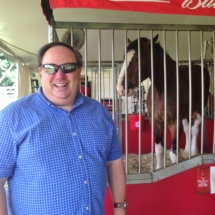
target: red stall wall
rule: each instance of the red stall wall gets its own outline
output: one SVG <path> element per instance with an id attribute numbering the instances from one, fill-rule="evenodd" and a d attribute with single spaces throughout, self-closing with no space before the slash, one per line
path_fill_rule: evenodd
<path id="1" fill-rule="evenodd" d="M 184 215 L 215 215 L 215 194 L 196 194 L 196 168 L 192 169 L 188 170 L 160 181 L 148 184 L 133 184 L 127 185 L 127 195 L 128 207 L 126 215 Z M 105 215 L 113 215 L 113 208 L 109 190 L 107 187 L 107 191 L 105 199 Z M 205 164 L 200 166 L 206 166 Z"/>
<path id="2" fill-rule="evenodd" d="M 127 185 L 127 200 L 129 205 L 127 211 L 127 215 L 180 215 L 184 214 L 195 215 L 215 215 L 215 194 L 196 194 L 196 167 L 183 172 L 154 183 L 144 184 L 131 184 Z M 141 153 L 149 153 L 151 150 L 151 128 L 148 120 L 145 120 L 142 132 L 142 149 Z M 213 138 L 214 120 L 210 119 L 205 119 L 205 138 L 206 150 L 208 153 L 212 153 L 213 143 Z M 138 132 L 129 129 L 128 148 L 129 153 L 138 153 Z M 105 215 L 113 215 L 113 208 L 109 190 L 108 187 L 105 199 Z M 122 150 L 125 151 L 125 121 L 122 125 L 123 129 L 123 139 Z M 169 131 L 168 130 L 167 141 L 167 148 L 171 147 L 171 140 Z M 181 146 L 183 149 L 185 142 L 185 137 L 184 132 L 182 132 L 181 141 Z M 210 166 L 205 164 L 198 167 Z M 200 136 L 199 134 L 198 142 L 200 143 Z"/>

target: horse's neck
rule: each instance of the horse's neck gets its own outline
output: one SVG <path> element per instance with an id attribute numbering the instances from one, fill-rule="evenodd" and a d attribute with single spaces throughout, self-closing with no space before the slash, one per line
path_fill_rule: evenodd
<path id="1" fill-rule="evenodd" d="M 166 70 L 164 67 L 164 63 L 163 56 L 155 55 L 153 67 L 154 75 L 154 82 L 156 86 L 159 86 L 159 88 L 163 88 L 164 84 L 164 72 L 166 72 L 166 76 L 167 82 L 174 82 L 176 77 L 176 62 L 171 59 L 167 57 L 166 62 Z M 151 65 L 151 61 L 149 67 L 148 72 L 148 76 L 151 81 L 151 72 L 152 70 Z"/>

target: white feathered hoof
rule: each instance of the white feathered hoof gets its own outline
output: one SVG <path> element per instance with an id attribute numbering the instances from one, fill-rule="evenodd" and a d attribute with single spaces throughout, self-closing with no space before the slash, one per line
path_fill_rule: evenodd
<path id="1" fill-rule="evenodd" d="M 164 150 L 162 145 L 160 144 L 155 144 L 155 150 L 157 163 L 156 165 L 156 169 L 164 168 Z"/>
<path id="2" fill-rule="evenodd" d="M 177 158 L 176 154 L 172 151 L 170 151 L 170 158 L 172 163 L 176 163 L 177 162 Z"/>
<path id="3" fill-rule="evenodd" d="M 177 163 L 177 161 L 182 161 L 180 160 L 182 160 L 181 155 L 179 152 L 177 152 L 178 154 L 178 160 L 177 159 L 177 154 L 174 153 L 173 151 L 170 151 L 170 158 L 172 163 Z"/>
<path id="4" fill-rule="evenodd" d="M 196 148 L 192 148 L 191 151 L 191 156 L 194 156 L 199 155 L 199 151 L 197 147 Z"/>
<path id="5" fill-rule="evenodd" d="M 181 153 L 181 157 L 184 159 L 190 158 L 189 157 L 189 151 L 185 150 Z"/>

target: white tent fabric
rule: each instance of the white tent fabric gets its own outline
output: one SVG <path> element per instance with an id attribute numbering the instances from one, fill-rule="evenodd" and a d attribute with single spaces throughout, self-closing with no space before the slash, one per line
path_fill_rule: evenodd
<path id="1" fill-rule="evenodd" d="M 17 62 L 18 57 L 15 55 L 16 54 L 12 52 L 3 42 L 3 41 L 0 40 L 0 52 L 2 52 L 5 56 L 6 57 L 12 62 L 14 63 L 18 63 Z"/>
<path id="2" fill-rule="evenodd" d="M 26 96 L 30 94 L 30 72 L 28 68 L 28 67 L 22 65 L 21 61 L 19 60 L 17 61 L 18 71 L 18 78 L 17 91 L 18 89 L 17 94 L 18 98 L 20 98 L 24 96 Z"/>

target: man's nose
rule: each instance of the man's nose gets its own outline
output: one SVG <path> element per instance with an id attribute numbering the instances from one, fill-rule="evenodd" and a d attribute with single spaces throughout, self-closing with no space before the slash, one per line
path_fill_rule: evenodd
<path id="1" fill-rule="evenodd" d="M 59 75 L 59 77 L 64 76 L 65 76 L 65 73 L 63 73 L 61 68 L 59 68 L 56 74 L 54 75 L 58 77 Z"/>

